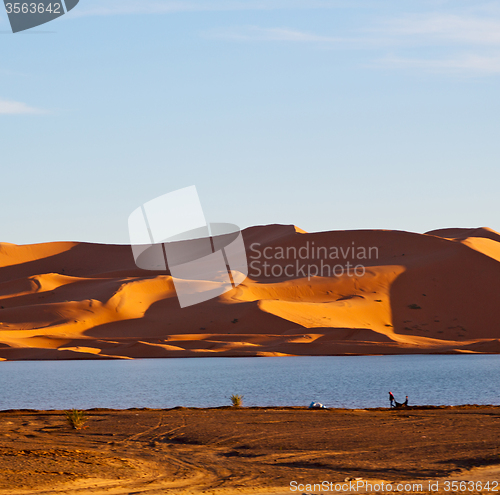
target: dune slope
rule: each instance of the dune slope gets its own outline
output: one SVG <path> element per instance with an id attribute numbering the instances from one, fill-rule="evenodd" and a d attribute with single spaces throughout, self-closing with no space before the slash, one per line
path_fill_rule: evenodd
<path id="1" fill-rule="evenodd" d="M 249 274 L 242 284 L 219 297 L 181 310 L 170 273 L 144 271 L 135 266 L 130 246 L 77 243 L 52 243 L 24 246 L 0 243 L 0 359 L 88 359 L 160 357 L 318 355 L 420 353 L 500 353 L 500 297 L 497 287 L 500 277 L 500 234 L 488 229 L 447 229 L 420 234 L 378 230 L 307 233 L 293 226 L 269 225 L 248 228 L 243 233 L 249 264 Z"/>

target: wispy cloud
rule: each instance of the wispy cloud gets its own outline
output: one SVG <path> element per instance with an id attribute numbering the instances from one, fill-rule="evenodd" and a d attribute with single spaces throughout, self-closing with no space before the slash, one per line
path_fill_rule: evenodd
<path id="1" fill-rule="evenodd" d="M 369 51 L 375 66 L 395 69 L 410 68 L 431 71 L 463 72 L 483 75 L 498 73 L 498 61 L 500 57 L 500 7 L 497 2 L 464 3 L 447 0 L 420 0 L 419 9 L 427 9 L 428 13 L 397 14 L 389 18 L 360 17 L 362 24 L 318 32 L 299 26 L 250 26 L 222 27 L 201 33 L 204 38 L 217 39 L 237 42 L 257 42 L 303 44 L 329 49 L 352 49 Z M 358 8 L 371 9 L 374 13 L 379 6 L 386 13 L 388 4 L 383 0 L 180 0 L 88 0 L 72 12 L 73 16 L 145 14 L 161 14 L 222 11 L 313 9 Z"/>
<path id="2" fill-rule="evenodd" d="M 386 43 L 390 41 L 394 44 L 406 39 L 414 44 L 431 43 L 469 43 L 483 45 L 500 45 L 500 15 L 497 19 L 454 15 L 430 14 L 414 14 L 401 17 L 376 21 L 373 25 L 361 27 L 351 32 L 352 37 L 365 39 L 374 37 L 383 38 Z M 301 32 L 285 28 L 259 28 L 255 26 L 251 28 L 240 28 L 240 30 L 248 29 L 246 33 L 239 33 L 234 29 L 226 33 L 235 39 L 251 39 L 301 41 L 335 41 L 340 38 Z M 287 32 L 292 32 L 293 36 L 288 36 Z"/>
<path id="3" fill-rule="evenodd" d="M 369 27 L 360 28 L 350 32 L 348 36 L 331 36 L 303 31 L 285 27 L 264 28 L 256 26 L 244 26 L 215 30 L 204 34 L 211 37 L 247 41 L 278 41 L 335 43 L 344 42 L 357 44 L 361 47 L 369 45 L 404 46 L 423 46 L 432 45 L 436 46 L 465 45 L 500 46 L 500 19 L 472 18 L 453 15 L 417 15 L 380 21 Z"/>
<path id="4" fill-rule="evenodd" d="M 371 25 L 345 31 L 336 36 L 284 27 L 265 28 L 256 26 L 244 26 L 214 30 L 203 33 L 204 37 L 237 41 L 283 42 L 316 44 L 326 48 L 368 50 L 380 54 L 371 66 L 398 69 L 417 69 L 435 72 L 469 73 L 483 75 L 500 73 L 500 15 L 495 17 L 481 17 L 470 15 L 453 15 L 435 14 L 416 14 L 375 21 Z M 415 48 L 419 51 L 420 57 L 415 57 Z M 407 55 L 409 48 L 412 52 L 412 57 Z M 441 53 L 441 58 L 437 57 L 436 53 Z M 390 51 L 390 55 L 382 52 Z"/>
<path id="5" fill-rule="evenodd" d="M 371 30 L 392 39 L 395 47 L 402 47 L 423 48 L 421 57 L 405 56 L 404 49 L 400 49 L 401 55 L 383 57 L 377 61 L 378 66 L 405 69 L 418 69 L 431 72 L 454 73 L 481 75 L 496 74 L 500 73 L 500 17 L 479 17 L 472 15 L 456 15 L 429 14 L 407 16 L 386 21 Z M 439 57 L 435 57 L 438 50 L 446 54 Z"/>
<path id="6" fill-rule="evenodd" d="M 43 110 L 32 107 L 26 104 L 26 103 L 9 100 L 0 99 L 0 115 L 13 115 L 38 114 L 45 113 Z"/>
<path id="7" fill-rule="evenodd" d="M 214 30 L 203 33 L 204 37 L 240 41 L 274 41 L 295 42 L 318 43 L 338 43 L 344 41 L 341 37 L 336 37 L 324 36 L 308 32 L 285 28 L 264 28 L 256 26 L 245 26 L 241 27 Z"/>
<path id="8" fill-rule="evenodd" d="M 201 33 L 202 36 L 209 39 L 216 39 L 232 41 L 251 42 L 276 42 L 317 45 L 327 49 L 359 49 L 374 48 L 393 45 L 393 41 L 381 36 L 370 36 L 359 33 L 350 33 L 350 36 L 331 36 L 285 27 L 275 27 L 267 28 L 256 26 L 240 26 L 229 28 L 215 29 Z"/>
<path id="9" fill-rule="evenodd" d="M 350 6 L 349 2 L 344 0 L 205 0 L 201 1 L 177 0 L 109 0 L 104 6 L 101 1 L 90 1 L 72 12 L 72 16 L 147 14 L 164 14 L 182 12 L 236 11 L 247 10 L 307 9 L 314 8 L 328 8 Z"/>
<path id="10" fill-rule="evenodd" d="M 412 39 L 415 43 L 464 44 L 500 46 L 500 19 L 496 19 L 454 15 L 430 14 L 432 15 L 414 15 L 386 21 L 374 30 L 397 38 Z"/>
<path id="11" fill-rule="evenodd" d="M 422 59 L 399 57 L 386 57 L 377 61 L 375 65 L 381 67 L 399 69 L 418 69 L 438 73 L 461 73 L 481 75 L 496 74 L 500 74 L 500 55 L 484 56 L 472 53 L 449 58 L 437 59 Z"/>

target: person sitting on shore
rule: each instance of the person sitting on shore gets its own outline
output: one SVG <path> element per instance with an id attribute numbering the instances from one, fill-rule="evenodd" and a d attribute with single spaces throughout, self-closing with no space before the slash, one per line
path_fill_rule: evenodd
<path id="1" fill-rule="evenodd" d="M 395 401 L 395 407 L 397 408 L 408 407 L 408 396 L 406 396 L 406 399 L 404 403 L 399 403 Z"/>

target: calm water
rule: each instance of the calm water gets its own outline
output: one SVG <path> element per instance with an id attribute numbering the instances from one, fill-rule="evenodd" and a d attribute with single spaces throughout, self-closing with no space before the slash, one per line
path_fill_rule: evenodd
<path id="1" fill-rule="evenodd" d="M 394 393 L 398 401 L 403 401 L 405 395 L 409 395 L 411 404 L 453 405 L 470 403 L 485 404 L 500 404 L 500 356 L 491 355 L 403 356 L 293 357 L 271 358 L 203 358 L 128 360 L 121 361 L 56 361 L 0 362 L 0 409 L 58 409 L 104 407 L 110 408 L 195 406 L 199 407 L 229 405 L 230 394 L 243 394 L 245 406 L 308 405 L 312 400 L 321 402 L 328 406 L 354 408 L 388 406 L 388 390 Z"/>

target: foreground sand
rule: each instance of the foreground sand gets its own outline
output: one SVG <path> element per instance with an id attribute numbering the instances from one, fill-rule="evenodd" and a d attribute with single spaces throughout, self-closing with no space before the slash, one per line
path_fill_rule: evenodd
<path id="1" fill-rule="evenodd" d="M 423 234 L 381 230 L 325 232 L 308 234 L 292 226 L 271 225 L 246 229 L 243 234 L 251 267 L 248 278 L 238 287 L 215 299 L 184 309 L 180 308 L 170 272 L 148 272 L 135 267 L 131 247 L 78 243 L 52 243 L 23 246 L 0 243 L 0 359 L 125 359 L 145 357 L 248 356 L 500 352 L 500 235 L 488 229 L 451 229 Z M 367 270 L 363 276 L 328 276 L 321 264 L 331 267 L 364 264 Z M 311 248 L 338 249 L 340 259 L 320 259 Z M 310 268 L 311 274 L 318 268 L 324 271 L 309 279 L 298 269 L 280 270 L 297 262 Z M 275 275 L 265 272 L 264 261 L 273 266 Z M 286 260 L 279 257 L 286 249 Z"/>
<path id="2" fill-rule="evenodd" d="M 94 494 L 235 493 L 290 493 L 290 480 L 301 483 L 342 482 L 346 479 L 360 478 L 377 482 L 418 482 L 428 486 L 423 480 L 436 479 L 442 484 L 447 479 L 478 480 L 500 480 L 499 436 L 500 432 L 500 407 L 462 406 L 458 407 L 393 410 L 308 410 L 301 408 L 240 408 L 145 410 L 93 410 L 88 413 L 87 427 L 80 431 L 71 430 L 60 411 L 8 411 L 0 413 L 0 494 Z"/>

